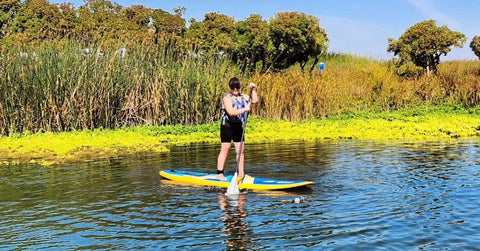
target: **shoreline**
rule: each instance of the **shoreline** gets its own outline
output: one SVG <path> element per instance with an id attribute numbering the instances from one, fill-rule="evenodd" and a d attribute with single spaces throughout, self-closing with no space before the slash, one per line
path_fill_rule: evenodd
<path id="1" fill-rule="evenodd" d="M 172 145 L 176 146 L 200 143 L 219 144 L 219 121 L 211 124 L 192 126 L 144 126 L 111 130 L 107 129 L 100 129 L 92 131 L 78 131 L 62 133 L 43 133 L 19 135 L 11 137 L 0 137 L 0 165 L 33 164 L 48 166 L 60 164 L 77 163 L 143 153 L 167 153 Z M 359 140 L 417 142 L 442 141 L 475 138 L 480 136 L 480 114 L 464 112 L 436 111 L 410 115 L 401 111 L 397 112 L 346 116 L 338 116 L 329 118 L 295 122 L 266 120 L 254 116 L 248 121 L 245 140 L 249 143 L 267 143 L 296 140 L 307 141 L 327 140 L 331 141 L 348 139 Z"/>

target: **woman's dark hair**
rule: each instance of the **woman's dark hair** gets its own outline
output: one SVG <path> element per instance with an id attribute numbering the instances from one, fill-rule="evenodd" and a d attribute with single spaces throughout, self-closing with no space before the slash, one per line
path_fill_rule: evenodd
<path id="1" fill-rule="evenodd" d="M 240 82 L 238 78 L 234 77 L 232 77 L 229 82 L 229 85 L 230 89 L 240 89 Z"/>

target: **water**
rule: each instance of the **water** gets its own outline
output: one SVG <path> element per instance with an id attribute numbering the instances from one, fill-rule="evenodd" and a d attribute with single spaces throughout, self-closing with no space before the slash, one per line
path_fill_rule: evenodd
<path id="1" fill-rule="evenodd" d="M 480 245 L 480 140 L 416 144 L 400 143 L 381 144 L 370 142 L 349 141 L 334 143 L 290 143 L 247 145 L 247 174 L 262 177 L 314 180 L 315 184 L 300 190 L 276 192 L 262 192 L 248 191 L 234 200 L 227 199 L 220 190 L 176 184 L 161 179 L 157 171 L 164 169 L 175 169 L 214 172 L 219 145 L 201 145 L 173 148 L 171 154 L 135 156 L 107 161 L 57 167 L 19 166 L 0 168 L 0 250 L 97 250 L 239 250 L 392 250 L 476 250 Z M 226 170 L 232 172 L 235 163 L 231 155 Z M 291 203 L 293 198 L 306 197 L 306 203 Z"/>

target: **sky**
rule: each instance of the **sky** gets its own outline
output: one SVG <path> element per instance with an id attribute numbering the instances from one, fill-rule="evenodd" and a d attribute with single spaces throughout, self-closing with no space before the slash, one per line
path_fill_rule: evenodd
<path id="1" fill-rule="evenodd" d="M 394 57 L 393 53 L 387 53 L 388 38 L 398 39 L 408 28 L 419 22 L 430 19 L 437 20 L 437 26 L 445 25 L 451 30 L 461 32 L 466 35 L 467 40 L 462 49 L 453 48 L 449 55 L 440 57 L 442 61 L 454 60 L 471 60 L 478 59 L 469 46 L 470 42 L 475 35 L 480 36 L 480 20 L 478 16 L 480 12 L 480 2 L 476 0 L 315 0 L 177 0 L 109 0 L 123 6 L 140 5 L 155 9 L 160 9 L 172 13 L 174 8 L 185 7 L 186 11 L 183 17 L 188 22 L 192 18 L 198 21 L 202 21 L 206 13 L 216 12 L 234 17 L 236 21 L 243 21 L 252 14 L 260 14 L 265 21 L 274 18 L 276 13 L 290 11 L 302 12 L 319 18 L 321 27 L 326 30 L 329 41 L 328 52 L 337 53 L 345 53 L 382 60 L 388 60 Z M 59 3 L 66 2 L 73 3 L 76 8 L 84 4 L 83 0 L 50 0 L 51 3 Z"/>

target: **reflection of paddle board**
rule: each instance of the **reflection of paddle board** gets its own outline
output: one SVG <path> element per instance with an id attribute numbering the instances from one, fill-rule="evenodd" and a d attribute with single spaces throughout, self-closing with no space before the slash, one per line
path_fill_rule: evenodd
<path id="1" fill-rule="evenodd" d="M 227 188 L 232 178 L 232 175 L 225 176 L 228 180 L 220 180 L 216 178 L 216 174 L 211 174 L 196 172 L 187 171 L 171 170 L 164 170 L 159 172 L 161 176 L 167 179 L 183 183 L 205 186 L 209 186 L 222 187 Z M 314 183 L 311 181 L 305 181 L 283 180 L 270 179 L 251 177 L 245 177 L 239 184 L 239 189 L 263 190 L 267 190 L 286 189 L 305 186 Z"/>

